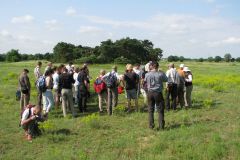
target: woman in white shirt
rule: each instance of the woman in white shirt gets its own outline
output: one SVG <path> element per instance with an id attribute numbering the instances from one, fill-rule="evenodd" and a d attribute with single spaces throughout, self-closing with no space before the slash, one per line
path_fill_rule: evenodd
<path id="1" fill-rule="evenodd" d="M 185 103 L 185 107 L 187 108 L 191 106 L 192 106 L 191 95 L 193 87 L 193 86 L 192 82 L 193 78 L 191 71 L 188 67 L 184 67 L 183 72 L 184 70 L 185 76 L 185 84 L 186 90 L 184 94 Z"/>
<path id="2" fill-rule="evenodd" d="M 73 78 L 75 81 L 74 85 L 72 86 L 74 87 L 73 90 L 73 95 L 75 103 L 76 105 L 78 102 L 78 97 L 77 97 L 79 85 L 78 77 L 79 71 L 80 70 L 79 67 L 76 67 L 74 70 Z"/>
<path id="3" fill-rule="evenodd" d="M 59 76 L 60 70 L 59 72 L 60 68 L 59 67 L 55 67 L 53 68 L 54 74 L 52 75 L 53 81 L 53 86 L 54 98 L 55 106 L 58 107 L 59 107 L 60 103 L 60 96 L 58 92 L 59 82 Z"/>

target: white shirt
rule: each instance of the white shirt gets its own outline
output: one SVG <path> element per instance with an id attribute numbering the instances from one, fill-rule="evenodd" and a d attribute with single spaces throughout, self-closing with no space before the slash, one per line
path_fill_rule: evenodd
<path id="1" fill-rule="evenodd" d="M 171 69 L 167 70 L 166 75 L 168 78 L 168 82 L 166 83 L 173 83 L 178 84 L 178 82 L 179 76 L 177 71 L 176 68 L 169 68 Z"/>
<path id="2" fill-rule="evenodd" d="M 29 118 L 34 115 L 33 108 L 31 108 L 31 114 L 29 117 L 29 108 L 27 109 L 25 109 L 22 115 L 22 117 L 21 121 L 27 120 Z"/>
<path id="3" fill-rule="evenodd" d="M 53 79 L 53 89 L 58 89 L 59 79 L 59 74 L 55 72 L 52 77 Z"/>
<path id="4" fill-rule="evenodd" d="M 143 71 L 138 69 L 135 69 L 135 67 L 133 70 L 139 77 L 140 80 L 142 77 Z"/>
<path id="5" fill-rule="evenodd" d="M 34 70 L 34 74 L 37 80 L 41 75 L 42 75 L 40 69 L 38 65 Z"/>
<path id="6" fill-rule="evenodd" d="M 74 86 L 78 86 L 79 85 L 78 76 L 79 73 L 75 73 L 73 74 L 73 78 L 75 81 Z"/>
<path id="7" fill-rule="evenodd" d="M 185 77 L 185 81 L 188 82 L 192 82 L 192 75 L 190 73 L 187 77 L 186 79 Z"/>

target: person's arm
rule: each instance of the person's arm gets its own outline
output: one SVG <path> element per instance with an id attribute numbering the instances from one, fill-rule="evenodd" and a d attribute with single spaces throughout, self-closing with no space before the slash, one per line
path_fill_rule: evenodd
<path id="1" fill-rule="evenodd" d="M 60 95 L 61 94 L 62 86 L 62 75 L 59 76 L 58 90 L 58 94 Z"/>
<path id="2" fill-rule="evenodd" d="M 25 125 L 32 121 L 33 120 L 37 119 L 36 118 L 35 116 L 29 116 L 29 109 L 27 109 L 23 112 L 22 116 L 21 125 Z"/>

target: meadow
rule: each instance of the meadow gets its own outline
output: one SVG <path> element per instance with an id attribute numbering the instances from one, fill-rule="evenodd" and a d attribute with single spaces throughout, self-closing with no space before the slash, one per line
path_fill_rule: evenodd
<path id="1" fill-rule="evenodd" d="M 34 86 L 34 81 L 33 72 L 36 62 L 30 60 L 29 62 L 7 63 L 0 63 L 0 152 L 0 159 L 6 160 L 23 159 L 34 159 L 38 160 L 47 159 L 61 160 L 66 159 L 77 160 L 81 159 L 86 160 L 115 160 L 119 159 L 144 160 L 154 160 L 169 159 L 173 160 L 184 159 L 199 160 L 231 159 L 235 160 L 240 159 L 240 76 L 240 63 L 232 63 L 184 62 L 193 71 L 193 82 L 194 86 L 192 98 L 193 100 L 193 107 L 187 110 L 181 108 L 176 111 L 165 112 L 166 129 L 164 131 L 150 130 L 148 127 L 148 112 L 138 112 L 126 113 L 123 111 L 126 101 L 123 94 L 120 95 L 119 105 L 114 111 L 113 116 L 103 115 L 98 114 L 97 98 L 92 89 L 91 92 L 92 98 L 88 101 L 89 112 L 85 114 L 78 114 L 78 118 L 72 118 L 71 115 L 63 118 L 61 109 L 53 109 L 49 116 L 49 120 L 40 125 L 43 131 L 43 135 L 35 139 L 30 143 L 24 139 L 23 130 L 18 126 L 19 122 L 19 102 L 15 100 L 15 94 L 17 87 L 18 77 L 23 68 L 29 68 L 32 87 L 31 103 L 36 103 L 36 90 Z M 105 68 L 108 72 L 111 68 L 112 64 L 102 65 L 89 65 L 90 74 L 93 78 L 97 77 L 99 70 Z M 160 66 L 165 72 L 167 68 L 167 62 L 160 62 Z M 124 72 L 124 65 L 118 65 L 119 74 Z M 142 98 L 140 97 L 140 106 L 142 106 Z M 46 65 L 45 62 L 42 71 Z"/>

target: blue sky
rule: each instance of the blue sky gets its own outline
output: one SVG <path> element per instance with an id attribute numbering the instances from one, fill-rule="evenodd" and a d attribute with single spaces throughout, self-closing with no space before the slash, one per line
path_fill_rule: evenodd
<path id="1" fill-rule="evenodd" d="M 104 40 L 109 39 L 115 40 L 126 37 L 141 39 L 148 39 L 154 43 L 155 47 L 160 47 L 164 52 L 164 56 L 173 55 L 188 57 L 206 57 L 219 55 L 222 56 L 226 53 L 231 53 L 233 57 L 240 57 L 240 1 L 236 0 L 133 0 L 61 0 L 2 0 L 0 7 L 0 53 L 4 53 L 13 48 L 19 49 L 21 53 L 41 53 L 52 52 L 53 47 L 60 41 L 90 46 L 94 47 Z"/>

